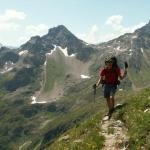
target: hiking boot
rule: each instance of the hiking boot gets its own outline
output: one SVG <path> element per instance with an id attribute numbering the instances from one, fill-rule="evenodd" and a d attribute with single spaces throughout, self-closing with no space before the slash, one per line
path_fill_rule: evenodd
<path id="1" fill-rule="evenodd" d="M 103 119 L 105 122 L 105 120 L 109 120 L 110 119 L 112 115 L 108 112 L 107 115 L 106 113 Z"/>
<path id="2" fill-rule="evenodd" d="M 112 108 L 109 110 L 109 114 L 112 114 L 113 113 L 115 109 L 113 108 Z"/>
<path id="3" fill-rule="evenodd" d="M 114 111 L 114 108 L 113 108 L 109 110 L 108 114 L 109 120 L 111 118 Z"/>

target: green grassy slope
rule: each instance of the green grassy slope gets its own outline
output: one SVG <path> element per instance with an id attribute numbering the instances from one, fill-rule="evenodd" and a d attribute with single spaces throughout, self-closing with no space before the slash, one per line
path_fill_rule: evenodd
<path id="1" fill-rule="evenodd" d="M 121 119 L 125 124 L 128 129 L 129 141 L 129 149 L 131 150 L 135 150 L 142 149 L 142 147 L 146 149 L 146 150 L 150 149 L 150 89 L 147 89 L 140 92 L 133 96 L 134 95 L 130 95 L 126 97 L 127 105 L 122 109 L 116 112 L 115 117 L 117 119 Z M 143 112 L 147 109 L 149 110 L 147 112 Z"/>
<path id="2" fill-rule="evenodd" d="M 131 150 L 135 150 L 142 149 L 142 147 L 147 150 L 150 149 L 150 96 L 150 89 L 147 89 L 142 91 L 137 93 L 138 92 L 134 93 L 129 91 L 119 92 L 116 96 L 116 100 L 122 103 L 125 102 L 125 106 L 121 108 L 116 110 L 113 115 L 113 118 L 117 120 L 122 120 L 125 124 L 128 130 L 129 142 L 129 146 L 127 147 Z M 88 119 L 87 119 L 66 132 L 62 135 L 56 139 L 54 143 L 47 147 L 48 150 L 62 150 L 66 149 L 71 150 L 94 150 L 101 149 L 103 146 L 105 138 L 101 135 L 100 123 L 104 112 L 101 112 L 99 108 L 99 110 Z M 147 108 L 148 112 L 144 112 Z M 97 105 L 99 105 L 98 102 Z"/>
<path id="3" fill-rule="evenodd" d="M 93 91 L 92 87 L 93 83 L 97 80 L 95 77 L 88 80 L 83 80 L 83 82 L 79 83 L 68 89 L 63 97 L 57 102 L 50 103 L 41 105 L 31 105 L 30 103 L 31 101 L 30 96 L 32 96 L 35 90 L 38 86 L 32 84 L 22 90 L 17 91 L 13 93 L 4 93 L 4 91 L 1 91 L 0 96 L 1 100 L 0 101 L 0 132 L 0 150 L 6 150 L 13 149 L 15 150 L 22 146 L 22 150 L 32 149 L 36 148 L 37 149 L 53 146 L 52 143 L 56 144 L 60 147 L 67 146 L 67 142 L 62 140 L 59 144 L 55 142 L 59 136 L 63 134 L 65 135 L 70 134 L 70 142 L 74 142 L 78 138 L 82 138 L 81 132 L 86 132 L 83 129 L 86 125 L 90 132 L 83 134 L 83 138 L 84 143 L 79 143 L 82 145 L 74 144 L 72 148 L 76 148 L 80 149 L 82 146 L 86 148 L 92 148 L 96 150 L 97 146 L 102 147 L 104 140 L 102 136 L 96 133 L 101 130 L 97 125 L 101 120 L 101 116 L 103 116 L 106 110 L 104 98 L 103 100 L 102 95 L 102 91 L 98 90 L 96 97 L 96 102 L 93 101 Z M 48 62 L 48 75 L 53 74 L 47 77 L 48 83 L 45 87 L 45 92 L 53 87 L 56 80 L 61 84 L 65 78 L 64 71 L 65 73 L 63 60 L 60 60 L 61 63 L 56 63 L 58 62 L 53 59 Z M 146 91 L 141 94 L 142 95 L 139 99 L 134 97 L 135 101 L 132 103 L 131 95 L 127 92 L 118 93 L 117 100 L 122 101 L 127 101 L 129 106 L 133 106 L 129 109 L 133 115 L 132 109 L 136 108 L 136 99 L 140 102 L 142 97 L 146 104 L 150 101 L 145 101 L 150 91 Z M 126 113 L 128 112 L 128 107 L 126 107 L 115 115 L 127 120 L 127 127 L 130 122 L 126 117 Z M 136 146 L 136 135 L 131 140 L 131 148 Z M 139 108 L 143 111 L 144 108 L 142 104 Z M 146 125 L 146 134 L 148 130 L 149 132 L 149 129 Z M 140 132 L 145 131 L 145 128 L 142 128 Z M 134 132 L 137 128 L 132 127 Z M 85 119 L 86 121 L 80 125 Z M 134 125 L 138 126 L 138 122 Z M 67 131 L 72 128 L 74 130 Z M 91 118 L 88 121 L 87 118 Z M 146 136 L 146 142 L 148 141 Z M 5 77 L 10 78 L 11 76 Z M 143 137 L 141 135 L 141 140 Z M 150 122 L 146 122 L 146 124 Z M 99 113 L 96 115 L 94 114 Z M 69 131 L 66 133 L 64 132 Z M 148 144 L 149 147 L 149 141 Z"/>
<path id="4" fill-rule="evenodd" d="M 15 150 L 22 146 L 22 149 L 34 149 L 35 147 L 39 148 L 51 143 L 54 139 L 81 121 L 90 116 L 101 108 L 102 111 L 104 111 L 103 106 L 104 108 L 104 103 L 100 104 L 99 102 L 93 103 L 93 91 L 91 86 L 95 79 L 86 80 L 81 83 L 74 86 L 62 97 L 60 101 L 41 105 L 40 104 L 30 105 L 31 101 L 30 96 L 32 96 L 34 92 L 32 85 L 25 88 L 21 90 L 17 91 L 12 94 L 7 92 L 6 94 L 1 91 L 0 110 L 0 120 L 1 118 L 0 125 L 0 150 L 6 150 L 13 149 Z M 100 93 L 96 95 L 100 97 Z"/>
<path id="5" fill-rule="evenodd" d="M 55 141 L 48 149 L 49 150 L 62 150 L 66 149 L 73 150 L 90 150 L 101 149 L 102 146 L 103 148 L 104 138 L 101 134 L 100 123 L 100 122 L 102 118 L 102 114 L 101 116 L 100 113 L 97 113 L 97 114 L 92 117 L 91 117 L 87 120 L 82 122 L 81 124 L 77 125 L 73 128 L 68 131 Z"/>

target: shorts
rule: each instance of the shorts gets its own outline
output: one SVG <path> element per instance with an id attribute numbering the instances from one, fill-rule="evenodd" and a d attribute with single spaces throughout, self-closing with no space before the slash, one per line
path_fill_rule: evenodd
<path id="1" fill-rule="evenodd" d="M 105 84 L 104 89 L 104 96 L 105 98 L 109 98 L 110 96 L 114 96 L 117 90 L 117 85 L 111 85 Z"/>

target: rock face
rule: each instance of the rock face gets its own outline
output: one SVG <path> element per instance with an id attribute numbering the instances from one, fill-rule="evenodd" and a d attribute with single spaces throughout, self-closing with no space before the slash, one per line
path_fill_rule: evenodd
<path id="1" fill-rule="evenodd" d="M 53 29 L 49 29 L 49 31 L 47 35 L 43 36 L 43 40 L 45 41 L 49 41 L 49 42 L 62 47 L 63 48 L 67 47 L 68 49 L 68 54 L 70 55 L 74 53 L 76 53 L 83 47 L 84 47 L 83 41 L 78 39 L 78 38 L 71 33 L 65 26 L 61 25 L 60 26 L 52 28 Z"/>
<path id="2" fill-rule="evenodd" d="M 61 25 L 58 26 L 50 29 L 49 30 L 48 34 L 47 34 L 41 37 L 39 36 L 30 37 L 32 38 L 26 43 L 24 44 L 19 48 L 22 50 L 26 49 L 33 53 L 45 53 L 53 49 L 54 49 L 55 45 L 58 46 L 62 47 L 63 49 L 66 48 L 67 48 L 68 55 L 77 54 L 77 58 L 84 61 L 88 59 L 91 53 L 92 53 L 96 50 L 93 47 L 86 44 L 81 40 L 79 39 L 68 30 L 65 26 Z"/>
<path id="3" fill-rule="evenodd" d="M 0 53 L 0 67 L 2 67 L 8 62 L 16 63 L 19 59 L 19 55 L 16 53 L 12 51 L 10 51 L 6 48 L 2 47 Z"/>

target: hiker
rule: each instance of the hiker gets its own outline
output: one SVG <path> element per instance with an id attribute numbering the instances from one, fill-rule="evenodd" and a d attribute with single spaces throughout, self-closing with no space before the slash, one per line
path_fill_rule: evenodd
<path id="1" fill-rule="evenodd" d="M 119 79 L 118 81 L 118 76 L 121 80 L 125 78 L 127 74 L 127 68 L 128 66 L 126 62 L 125 65 L 125 69 L 123 74 L 121 74 L 121 70 L 118 66 L 117 64 L 117 60 L 116 57 L 112 57 L 110 58 L 106 58 L 105 62 L 105 66 L 102 70 L 101 72 L 100 70 L 100 77 L 97 83 L 96 82 L 96 87 L 98 87 L 101 83 L 103 87 L 104 85 L 104 97 L 106 98 L 108 107 L 109 109 L 108 113 L 105 115 L 109 118 L 107 119 L 110 119 L 114 110 L 114 104 L 115 94 L 117 89 L 117 85 L 121 84 L 120 83 Z"/>

